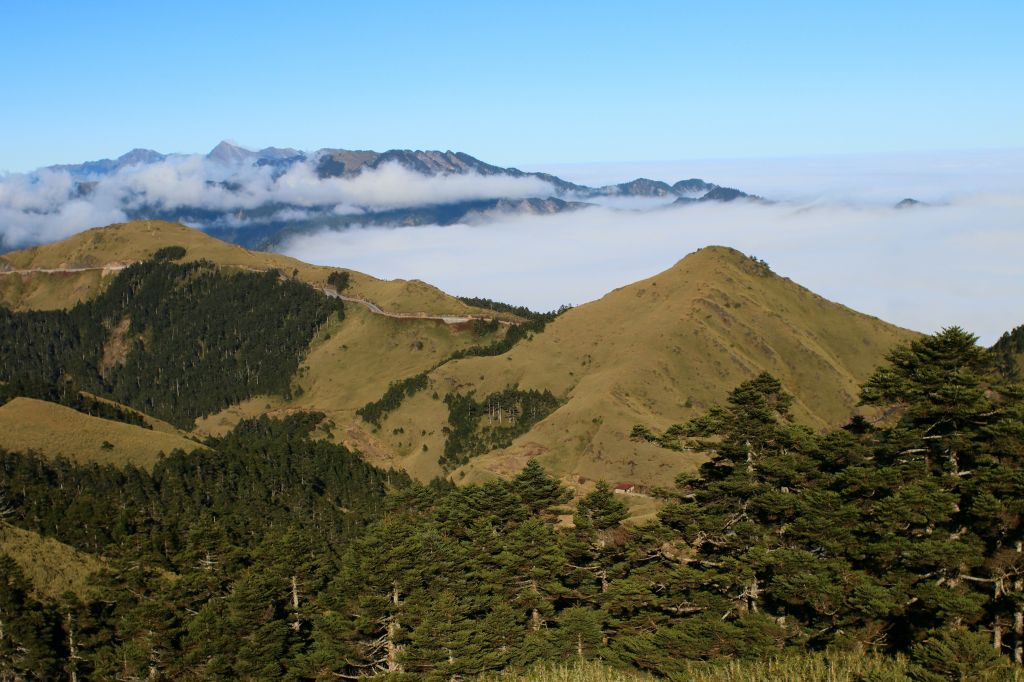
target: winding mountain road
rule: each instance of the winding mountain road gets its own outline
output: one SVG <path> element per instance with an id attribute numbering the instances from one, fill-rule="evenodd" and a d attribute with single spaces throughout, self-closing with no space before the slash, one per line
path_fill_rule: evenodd
<path id="1" fill-rule="evenodd" d="M 365 299 L 343 295 L 333 289 L 325 287 L 321 288 L 316 288 L 329 297 L 340 299 L 345 302 L 354 303 L 366 307 L 371 313 L 395 319 L 406 319 L 439 321 L 449 324 L 460 324 L 477 320 L 488 322 L 496 318 L 474 315 L 437 315 L 426 313 L 400 313 L 385 311 L 374 303 Z M 510 321 L 498 319 L 499 324 L 510 325 Z"/>
<path id="2" fill-rule="evenodd" d="M 432 315 L 425 313 L 400 313 L 385 311 L 376 304 L 366 299 L 343 295 L 333 289 L 325 287 L 317 289 L 329 297 L 364 306 L 372 313 L 379 315 L 396 319 L 417 319 L 441 321 L 447 324 L 456 324 L 468 322 L 474 319 L 483 319 L 466 316 L 442 315 Z"/>
<path id="3" fill-rule="evenodd" d="M 333 288 L 309 285 L 329 297 L 363 306 L 371 313 L 395 319 L 405 319 L 439 321 L 450 325 L 466 323 L 475 320 L 488 322 L 496 318 L 474 315 L 439 315 L 427 313 L 402 313 L 386 311 L 371 301 L 361 298 L 343 295 Z M 104 272 L 115 272 L 123 270 L 133 263 L 116 263 L 103 266 L 83 267 L 18 269 L 0 269 L 0 275 L 29 275 L 37 273 L 51 274 L 58 273 L 77 273 L 100 270 Z M 257 272 L 265 271 L 241 265 L 244 269 Z M 507 325 L 513 324 L 506 320 L 497 319 L 500 324 Z"/>
<path id="4" fill-rule="evenodd" d="M 132 263 L 128 264 L 115 264 L 103 266 L 90 267 L 60 268 L 11 269 L 6 269 L 0 268 L 0 275 L 22 275 L 38 273 L 45 273 L 49 274 L 56 273 L 76 273 L 99 270 L 106 272 L 122 271 Z"/>

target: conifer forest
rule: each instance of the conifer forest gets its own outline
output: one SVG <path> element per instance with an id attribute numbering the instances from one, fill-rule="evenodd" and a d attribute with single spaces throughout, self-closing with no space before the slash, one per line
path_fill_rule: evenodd
<path id="1" fill-rule="evenodd" d="M 844 651 L 894 662 L 887 680 L 1008 679 L 1024 659 L 1024 394 L 998 349 L 988 351 L 959 327 L 899 345 L 861 388 L 861 403 L 877 410 L 878 419 L 852 418 L 843 428 L 815 432 L 792 419 L 793 397 L 767 372 L 735 386 L 723 403 L 661 432 L 637 423 L 630 438 L 670 450 L 706 453 L 699 470 L 679 474 L 674 487 L 651 492 L 663 502 L 655 520 L 631 524 L 624 499 L 603 481 L 579 499 L 535 460 L 509 479 L 459 486 L 439 478 L 426 486 L 397 471 L 372 467 L 357 454 L 324 438 L 333 426 L 316 412 L 247 421 L 193 453 L 169 452 L 152 470 L 49 459 L 31 452 L 0 452 L 0 508 L 3 526 L 30 530 L 104 559 L 85 594 L 41 595 L 11 557 L 0 558 L 0 678 L 101 680 L 334 679 L 452 680 L 564 661 L 592 662 L 669 679 L 686 679 L 694 665 Z M 293 329 L 311 329 L 342 310 L 275 275 L 219 274 L 208 266 L 150 262 L 127 270 L 101 298 L 62 313 L 3 313 L 3 369 L 9 391 L 41 376 L 36 393 L 88 388 L 180 423 L 252 390 L 257 381 L 283 391 L 298 357 L 271 326 L 252 325 L 239 290 L 254 287 Z M 453 393 L 445 398 L 451 427 L 443 458 L 454 466 L 558 407 L 555 395 L 513 388 L 481 398 Z M 105 375 L 95 371 L 106 331 L 123 318 L 132 343 L 124 363 Z M 203 328 L 182 321 L 195 306 L 215 306 Z M 194 362 L 175 352 L 203 339 L 206 357 Z M 232 355 L 220 350 L 244 330 L 251 337 Z M 174 328 L 174 343 L 155 341 Z"/>

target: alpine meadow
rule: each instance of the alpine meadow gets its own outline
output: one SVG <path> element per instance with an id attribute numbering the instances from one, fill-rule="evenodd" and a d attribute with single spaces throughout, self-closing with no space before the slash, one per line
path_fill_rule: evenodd
<path id="1" fill-rule="evenodd" d="M 417 682 L 1024 682 L 1024 162 L 1021 5 L 1000 0 L 908 6 L 878 3 L 611 6 L 603 3 L 287 3 L 68 4 L 48 1 L 8 7 L 0 31 L 7 52 L 0 131 L 0 682 L 362 681 Z"/>

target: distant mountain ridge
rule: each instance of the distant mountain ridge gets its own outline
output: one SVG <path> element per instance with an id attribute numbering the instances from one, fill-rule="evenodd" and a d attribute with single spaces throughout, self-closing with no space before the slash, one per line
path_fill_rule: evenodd
<path id="1" fill-rule="evenodd" d="M 325 148 L 309 153 L 292 148 L 269 147 L 259 150 L 251 150 L 223 140 L 205 155 L 205 159 L 227 166 L 238 165 L 288 167 L 296 163 L 313 161 L 319 178 L 354 177 L 367 170 L 375 170 L 389 163 L 396 163 L 409 170 L 426 176 L 476 174 L 484 176 L 532 177 L 549 183 L 555 188 L 555 196 L 562 198 L 567 194 L 575 194 L 580 198 L 609 196 L 676 197 L 699 200 L 717 188 L 725 191 L 717 201 L 729 201 L 741 198 L 762 199 L 733 188 L 724 187 L 696 178 L 679 181 L 671 185 L 663 181 L 641 178 L 623 183 L 593 187 L 574 183 L 544 172 L 525 172 L 513 167 L 502 167 L 486 163 L 466 153 L 449 151 L 392 149 L 384 152 Z M 49 166 L 48 170 L 66 171 L 81 182 L 112 174 L 128 166 L 154 164 L 182 154 L 165 154 L 149 149 L 137 148 L 115 159 L 103 159 L 81 163 Z"/>
<path id="2" fill-rule="evenodd" d="M 245 207 L 210 206 L 197 201 L 171 204 L 132 187 L 129 200 L 122 200 L 127 218 L 181 221 L 201 228 L 218 237 L 252 248 L 270 248 L 291 236 L 321 229 L 344 229 L 354 225 L 409 226 L 483 221 L 507 214 L 547 214 L 582 209 L 594 204 L 634 198 L 663 199 L 665 205 L 702 202 L 765 201 L 748 193 L 695 178 L 670 183 L 646 178 L 596 187 L 574 183 L 551 174 L 489 164 L 463 152 L 394 149 L 383 152 L 326 148 L 310 152 L 274 146 L 254 151 L 225 140 L 199 159 L 210 165 L 216 178 L 204 180 L 206 185 L 249 202 Z M 348 204 L 325 197 L 319 201 L 250 200 L 246 193 L 252 172 L 271 167 L 269 195 L 290 171 L 310 169 L 318 181 L 363 179 L 364 174 L 396 166 L 424 178 L 471 178 L 531 182 L 505 194 L 467 198 L 436 195 L 395 206 Z M 197 155 L 167 154 L 140 147 L 114 159 L 106 159 L 47 167 L 49 171 L 67 172 L 74 180 L 72 198 L 89 200 L 109 178 L 159 164 L 192 159 Z"/>
<path id="3" fill-rule="evenodd" d="M 74 164 L 67 164 L 48 166 L 46 170 L 59 171 L 66 171 L 73 176 L 79 176 L 108 175 L 128 166 L 156 163 L 164 160 L 169 156 L 149 149 L 136 148 L 122 155 L 116 159 L 104 159 Z"/>

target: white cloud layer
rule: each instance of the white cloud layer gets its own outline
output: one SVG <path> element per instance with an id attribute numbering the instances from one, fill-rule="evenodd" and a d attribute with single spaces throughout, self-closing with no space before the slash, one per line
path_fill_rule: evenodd
<path id="1" fill-rule="evenodd" d="M 612 289 L 658 273 L 695 249 L 712 244 L 726 245 L 767 260 L 774 270 L 828 298 L 902 326 L 930 333 L 953 323 L 964 326 L 990 344 L 1001 333 L 1024 321 L 1024 198 L 1022 194 L 978 195 L 952 204 L 908 209 L 819 204 L 814 206 L 734 204 L 705 204 L 638 213 L 596 208 L 550 216 L 520 216 L 484 225 L 404 228 L 365 228 L 295 237 L 280 250 L 305 261 L 348 267 L 386 278 L 420 278 L 455 294 L 483 296 L 546 310 L 567 302 L 578 304 L 598 298 Z"/>
<path id="2" fill-rule="evenodd" d="M 364 210 L 382 210 L 476 199 L 548 196 L 554 192 L 548 182 L 528 177 L 465 175 L 427 176 L 409 170 L 397 164 L 387 164 L 350 178 L 318 178 L 312 161 L 295 164 L 276 179 L 270 166 L 225 166 L 198 155 L 169 157 L 160 163 L 124 167 L 108 177 L 85 178 L 96 183 L 87 195 L 78 195 L 75 180 L 67 171 L 42 170 L 34 173 L 0 176 L 0 247 L 10 248 L 60 239 L 82 230 L 125 220 L 132 211 L 146 205 L 171 210 L 184 207 L 221 211 L 246 210 L 273 203 L 304 207 L 332 207 L 335 213 L 358 213 Z M 285 216 L 300 217 L 295 211 Z"/>
<path id="3" fill-rule="evenodd" d="M 697 177 L 789 203 L 767 206 L 736 203 L 663 208 L 664 199 L 609 197 L 602 207 L 551 216 L 500 216 L 493 222 L 470 226 L 360 229 L 295 238 L 283 247 L 286 252 L 312 262 L 343 265 L 384 277 L 417 277 L 459 294 L 481 295 L 548 310 L 566 302 L 581 303 L 666 268 L 687 253 L 707 244 L 725 244 L 766 259 L 778 272 L 834 300 L 922 332 L 957 323 L 979 333 L 986 343 L 1024 319 L 1024 150 L 982 152 L 551 166 L 543 169 L 580 183 L 599 186 L 644 177 L 669 181 Z M 0 175 L 0 250 L 61 239 L 83 229 L 123 221 L 139 206 L 192 207 L 227 213 L 229 223 L 235 210 L 275 204 L 279 220 L 302 220 L 324 206 L 340 214 L 473 199 L 549 196 L 553 189 L 540 179 L 471 175 L 427 177 L 390 164 L 352 178 L 318 178 L 311 162 L 297 164 L 275 179 L 272 167 L 228 167 L 196 155 L 169 157 L 159 164 L 131 166 L 96 181 L 93 191 L 83 195 L 65 170 Z M 896 211 L 891 204 L 907 195 L 936 205 Z"/>

